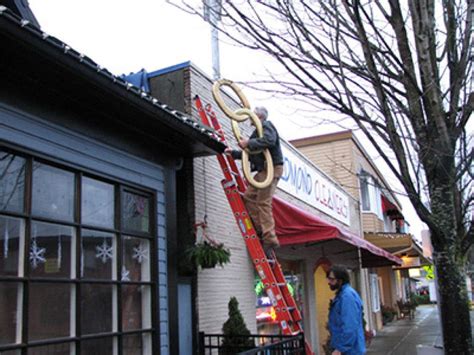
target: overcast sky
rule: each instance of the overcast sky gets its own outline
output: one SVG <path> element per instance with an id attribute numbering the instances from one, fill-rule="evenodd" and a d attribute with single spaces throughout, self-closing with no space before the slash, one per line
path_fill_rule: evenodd
<path id="1" fill-rule="evenodd" d="M 41 26 L 43 31 L 58 38 L 79 52 L 87 56 L 116 75 L 127 74 L 144 69 L 150 72 L 190 60 L 210 76 L 212 75 L 211 37 L 209 25 L 198 17 L 187 14 L 162 0 L 29 0 L 30 5 Z M 295 112 L 297 104 L 273 99 L 267 94 L 259 93 L 244 89 L 252 107 L 263 104 L 269 108 L 271 120 L 275 123 L 282 137 L 287 140 L 336 131 L 343 129 L 327 125 L 315 126 L 313 121 L 299 117 Z M 230 45 L 221 36 L 220 49 L 221 76 L 234 81 L 247 81 L 264 72 L 271 64 L 263 55 Z M 412 231 L 417 235 L 422 227 L 413 210 L 405 198 L 399 197 L 402 202 L 404 213 L 412 227 Z M 395 185 L 395 179 L 387 179 L 390 184 Z M 379 158 L 372 156 L 376 164 Z"/>

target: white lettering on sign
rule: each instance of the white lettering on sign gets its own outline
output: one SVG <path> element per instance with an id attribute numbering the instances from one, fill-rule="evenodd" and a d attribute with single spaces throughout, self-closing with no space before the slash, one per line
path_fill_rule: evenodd
<path id="1" fill-rule="evenodd" d="M 286 142 L 282 141 L 282 147 L 284 158 L 284 171 L 278 186 L 282 190 L 303 201 L 343 223 L 347 225 L 350 225 L 349 204 L 349 198 L 347 194 L 333 182 L 326 177 L 313 165 L 302 157 L 300 153 L 296 151 L 291 147 Z"/>

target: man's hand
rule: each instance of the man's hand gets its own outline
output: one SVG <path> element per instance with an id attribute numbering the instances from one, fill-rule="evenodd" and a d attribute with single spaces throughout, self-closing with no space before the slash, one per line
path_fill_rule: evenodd
<path id="1" fill-rule="evenodd" d="M 232 149 L 230 148 L 225 148 L 224 153 L 227 155 L 231 155 L 232 153 Z"/>
<path id="2" fill-rule="evenodd" d="M 247 148 L 248 146 L 248 141 L 250 140 L 246 139 L 241 139 L 238 143 L 239 147 L 243 150 Z"/>
<path id="3" fill-rule="evenodd" d="M 338 350 L 334 350 L 331 355 L 341 355 L 343 354 L 339 351 Z"/>

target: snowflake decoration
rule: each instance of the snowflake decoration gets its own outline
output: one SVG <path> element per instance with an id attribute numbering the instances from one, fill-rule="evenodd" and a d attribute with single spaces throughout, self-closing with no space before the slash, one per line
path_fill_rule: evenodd
<path id="1" fill-rule="evenodd" d="M 130 276 L 129 278 L 130 272 L 131 271 L 129 271 L 124 267 L 126 266 L 122 266 L 121 277 L 121 281 L 130 281 Z"/>
<path id="2" fill-rule="evenodd" d="M 104 240 L 102 244 L 98 246 L 96 246 L 96 258 L 100 258 L 101 260 L 104 264 L 110 259 L 113 257 L 113 247 L 108 245 L 106 241 Z"/>
<path id="3" fill-rule="evenodd" d="M 36 240 L 33 240 L 30 248 L 29 259 L 34 270 L 39 264 L 44 263 L 45 263 L 46 260 L 44 256 L 46 250 L 47 249 L 38 247 Z"/>
<path id="4" fill-rule="evenodd" d="M 143 247 L 141 243 L 138 247 L 134 247 L 133 249 L 133 253 L 132 258 L 136 260 L 137 260 L 137 262 L 141 264 L 144 261 L 148 259 L 148 249 Z"/>

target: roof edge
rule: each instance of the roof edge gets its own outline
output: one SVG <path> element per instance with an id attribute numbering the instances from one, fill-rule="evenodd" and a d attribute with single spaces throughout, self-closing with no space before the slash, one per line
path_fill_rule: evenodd
<path id="1" fill-rule="evenodd" d="M 187 61 L 180 63 L 156 70 L 147 74 L 148 79 L 161 75 L 171 72 L 189 67 L 192 65 L 191 61 Z"/>

